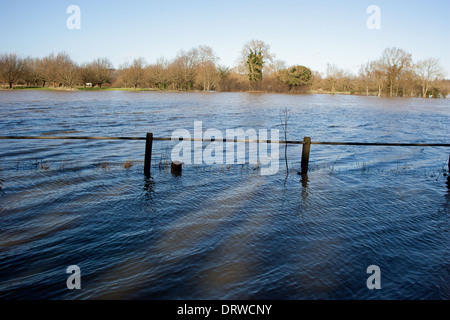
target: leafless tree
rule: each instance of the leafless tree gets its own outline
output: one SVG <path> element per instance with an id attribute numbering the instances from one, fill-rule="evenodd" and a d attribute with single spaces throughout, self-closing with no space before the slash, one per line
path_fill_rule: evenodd
<path id="1" fill-rule="evenodd" d="M 157 59 L 156 63 L 147 67 L 146 72 L 146 76 L 147 80 L 151 87 L 156 87 L 161 90 L 166 89 L 169 81 L 168 68 L 169 63 L 163 56 Z"/>
<path id="2" fill-rule="evenodd" d="M 383 51 L 380 62 L 386 76 L 388 88 L 389 88 L 389 97 L 393 97 L 394 89 L 396 85 L 398 89 L 398 82 L 401 78 L 402 73 L 407 69 L 412 67 L 412 57 L 410 53 L 408 53 L 402 49 L 394 48 L 388 48 Z"/>
<path id="3" fill-rule="evenodd" d="M 25 64 L 22 78 L 28 86 L 37 86 L 42 77 L 41 72 L 39 65 L 40 65 L 40 59 L 38 58 L 34 58 L 28 57 L 23 60 Z"/>
<path id="4" fill-rule="evenodd" d="M 84 88 L 85 86 L 89 84 L 92 85 L 95 81 L 94 70 L 93 72 L 92 65 L 89 63 L 85 63 L 81 65 L 78 70 L 79 76 L 80 81 Z"/>
<path id="5" fill-rule="evenodd" d="M 39 75 L 39 80 L 37 80 L 41 82 L 42 87 L 44 87 L 46 86 L 47 78 L 47 72 L 46 67 L 45 58 L 39 58 L 37 61 L 36 66 L 36 70 L 38 77 Z"/>
<path id="6" fill-rule="evenodd" d="M 4 82 L 8 84 L 11 90 L 13 86 L 22 76 L 25 68 L 25 61 L 19 57 L 14 53 L 7 54 L 2 54 L 0 57 L 0 76 Z"/>
<path id="7" fill-rule="evenodd" d="M 219 59 L 211 47 L 205 46 L 198 46 L 198 63 L 196 75 L 196 82 L 202 87 L 204 91 L 208 91 L 216 86 L 220 79 L 220 74 L 217 69 L 216 64 Z"/>
<path id="8" fill-rule="evenodd" d="M 104 84 L 112 83 L 119 73 L 119 80 L 115 84 L 135 88 L 147 86 L 161 89 L 189 90 L 193 89 L 231 91 L 240 91 L 291 92 L 292 86 L 301 85 L 300 68 L 288 70 L 282 60 L 274 60 L 274 56 L 270 51 L 270 46 L 260 40 L 251 40 L 244 45 L 237 66 L 231 68 L 218 65 L 219 59 L 212 48 L 207 46 L 199 46 L 186 51 L 180 50 L 173 60 L 158 59 L 155 64 L 147 66 L 143 58 L 136 59 L 131 63 L 127 63 L 121 66 L 119 71 L 113 69 L 112 64 L 108 58 L 100 58 L 79 66 L 67 53 L 51 54 L 43 58 L 20 58 L 15 54 L 0 54 L 0 83 L 7 84 L 11 88 L 17 84 L 31 86 L 36 86 L 42 83 L 43 87 L 47 86 L 72 88 L 81 83 L 84 87 L 88 83 L 101 88 Z M 334 94 L 340 91 L 367 95 L 377 91 L 379 98 L 382 94 L 390 97 L 399 96 L 445 97 L 448 93 L 448 81 L 444 80 L 443 69 L 438 59 L 433 58 L 425 59 L 413 64 L 411 54 L 399 48 L 386 48 L 378 60 L 370 61 L 361 66 L 357 76 L 335 65 L 327 64 L 327 72 L 323 75 L 304 66 L 298 65 L 303 70 L 309 69 L 306 79 L 309 86 L 302 86 L 302 90 L 297 89 L 292 92 L 328 91 Z"/>
<path id="9" fill-rule="evenodd" d="M 274 59 L 266 68 L 265 74 L 268 76 L 275 75 L 273 76 L 278 76 L 280 72 L 288 68 L 285 61 L 278 59 Z"/>
<path id="10" fill-rule="evenodd" d="M 427 98 L 428 94 L 430 82 L 435 81 L 433 80 L 439 79 L 439 80 L 443 78 L 444 74 L 443 68 L 441 67 L 439 59 L 430 58 L 428 59 L 419 61 L 416 66 L 416 73 L 421 83 L 422 91 L 422 97 Z"/>
<path id="11" fill-rule="evenodd" d="M 386 79 L 386 75 L 383 68 L 382 63 L 380 60 L 375 60 L 377 61 L 372 61 L 370 64 L 370 71 L 373 78 L 376 82 L 378 90 L 378 92 L 377 96 L 381 98 L 382 90 L 383 90 Z"/>
<path id="12" fill-rule="evenodd" d="M 362 84 L 363 90 L 365 91 L 365 95 L 368 96 L 369 94 L 369 89 L 371 85 L 373 79 L 373 75 L 370 62 L 368 62 L 360 66 L 359 73 L 359 77 Z"/>
<path id="13" fill-rule="evenodd" d="M 121 66 L 121 76 L 122 80 L 126 85 L 135 89 L 139 88 L 145 80 L 145 73 L 146 63 L 144 59 L 140 57 L 133 60 L 134 61 L 130 64 L 127 63 Z"/>
<path id="14" fill-rule="evenodd" d="M 216 86 L 220 80 L 220 74 L 215 65 L 211 62 L 204 62 L 199 66 L 197 71 L 196 82 L 200 84 L 204 91 L 208 91 L 216 87 Z"/>
<path id="15" fill-rule="evenodd" d="M 173 62 L 169 65 L 168 70 L 171 82 L 174 88 L 174 89 L 185 90 L 190 90 L 194 87 L 196 75 L 197 68 L 199 61 L 198 51 L 195 47 L 187 52 L 183 51 L 184 50 L 179 51 L 176 57 Z"/>
<path id="16" fill-rule="evenodd" d="M 55 60 L 56 66 L 56 73 L 58 82 L 62 85 L 69 88 L 74 88 L 75 84 L 79 82 L 78 74 L 78 68 L 77 64 L 73 61 L 67 53 L 63 52 L 57 55 Z"/>
<path id="17" fill-rule="evenodd" d="M 313 90 L 317 90 L 322 89 L 323 85 L 323 83 L 322 74 L 318 71 L 312 71 L 312 75 L 311 88 Z"/>
<path id="18" fill-rule="evenodd" d="M 99 58 L 94 60 L 90 65 L 90 69 L 92 73 L 93 79 L 92 81 L 93 85 L 97 85 L 100 89 L 101 88 L 103 84 L 110 83 L 112 82 L 112 74 L 113 66 L 110 60 L 109 59 L 104 57 L 105 58 Z"/>
<path id="19" fill-rule="evenodd" d="M 327 64 L 326 78 L 330 85 L 331 89 L 331 94 L 334 95 L 336 90 L 337 80 L 341 78 L 343 75 L 344 71 L 335 65 L 333 64 Z"/>
<path id="20" fill-rule="evenodd" d="M 56 54 L 52 53 L 51 54 L 43 58 L 41 61 L 40 67 L 42 71 L 42 77 L 43 85 L 44 87 L 46 82 L 53 84 L 52 85 L 52 87 L 55 87 L 57 83 L 58 79 L 58 72 L 57 59 Z"/>

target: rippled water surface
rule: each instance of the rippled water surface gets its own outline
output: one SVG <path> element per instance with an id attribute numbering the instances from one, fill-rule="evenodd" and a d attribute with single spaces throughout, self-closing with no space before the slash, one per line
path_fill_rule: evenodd
<path id="1" fill-rule="evenodd" d="M 311 146 L 310 174 L 304 179 L 296 174 L 300 166 L 301 146 L 288 147 L 289 177 L 285 174 L 284 148 L 280 148 L 280 170 L 276 175 L 264 176 L 256 165 L 185 165 L 181 177 L 172 176 L 165 164 L 175 143 L 155 141 L 153 145 L 152 176 L 147 180 L 143 174 L 144 141 L 0 140 L 0 299 L 102 299 L 106 298 L 143 299 L 450 299 L 449 223 L 450 181 L 446 175 L 449 148 L 397 147 Z M 84 92 L 4 91 L 0 95 L 0 135 L 143 136 L 150 131 L 157 137 L 170 137 L 174 129 L 185 129 L 193 133 L 194 121 L 203 121 L 203 129 L 280 129 L 280 109 L 287 107 L 289 111 L 288 140 L 301 140 L 308 135 L 315 141 L 391 142 L 416 143 L 450 143 L 450 101 L 429 99 L 380 99 L 373 97 L 227 93 Z M 82 290 L 69 291 L 66 287 L 66 267 L 77 264 L 81 269 Z M 381 290 L 369 290 L 366 285 L 370 264 L 381 268 Z M 128 160 L 133 164 L 129 169 L 123 166 Z"/>

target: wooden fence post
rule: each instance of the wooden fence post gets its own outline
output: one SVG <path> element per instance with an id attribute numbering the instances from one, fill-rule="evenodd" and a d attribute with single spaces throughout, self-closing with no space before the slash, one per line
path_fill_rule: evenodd
<path id="1" fill-rule="evenodd" d="M 301 173 L 302 175 L 306 175 L 308 172 L 309 159 L 311 142 L 311 138 L 309 137 L 304 137 L 304 142 L 302 150 L 301 169 Z"/>
<path id="2" fill-rule="evenodd" d="M 171 164 L 171 173 L 175 175 L 180 176 L 182 173 L 182 163 L 179 161 L 173 161 Z"/>
<path id="3" fill-rule="evenodd" d="M 149 177 L 150 176 L 151 160 L 152 152 L 152 148 L 153 134 L 151 133 L 147 133 L 146 138 L 145 156 L 144 167 L 144 172 L 145 176 Z"/>

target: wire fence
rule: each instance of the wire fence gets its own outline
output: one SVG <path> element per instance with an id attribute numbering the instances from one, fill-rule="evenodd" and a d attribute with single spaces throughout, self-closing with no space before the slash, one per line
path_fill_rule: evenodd
<path id="1" fill-rule="evenodd" d="M 108 137 L 96 136 L 98 137 L 90 136 L 0 136 L 1 140 L 13 139 L 14 140 L 93 140 L 136 140 L 144 141 L 148 139 L 145 137 Z M 238 139 L 230 139 L 226 138 L 220 139 L 177 138 L 153 137 L 152 141 L 192 141 L 215 142 L 253 143 L 267 143 L 290 144 L 302 145 L 306 143 L 305 141 L 283 140 L 260 140 Z M 338 145 L 361 146 L 401 146 L 406 147 L 410 146 L 415 147 L 450 147 L 450 144 L 430 143 L 382 143 L 360 142 L 333 142 L 311 141 L 310 144 L 317 145 Z"/>
<path id="2" fill-rule="evenodd" d="M 301 161 L 301 174 L 307 174 L 309 161 L 310 149 L 310 145 L 325 145 L 348 146 L 381 146 L 390 147 L 394 146 L 399 147 L 450 147 L 450 144 L 440 143 L 389 143 L 367 142 L 337 142 L 311 141 L 311 138 L 305 137 L 303 141 L 287 140 L 262 140 L 240 139 L 230 139 L 226 138 L 220 139 L 210 138 L 212 139 L 186 138 L 153 137 L 153 133 L 148 133 L 146 137 L 125 137 L 79 136 L 0 136 L 0 140 L 108 140 L 112 141 L 117 140 L 135 140 L 146 141 L 144 165 L 144 171 L 145 175 L 150 175 L 152 147 L 153 141 L 190 141 L 213 142 L 255 143 L 280 144 L 287 144 L 302 145 L 303 147 Z M 450 155 L 449 157 L 449 173 L 450 171 Z"/>

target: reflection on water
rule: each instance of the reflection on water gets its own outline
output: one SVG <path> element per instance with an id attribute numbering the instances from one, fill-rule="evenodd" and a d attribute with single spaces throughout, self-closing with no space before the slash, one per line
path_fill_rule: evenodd
<path id="1" fill-rule="evenodd" d="M 305 175 L 301 175 L 301 177 L 300 181 L 302 185 L 305 190 L 309 187 L 308 186 L 309 179 L 307 174 L 303 174 Z"/>
<path id="2" fill-rule="evenodd" d="M 289 146 L 287 155 L 291 171 L 286 179 L 283 157 L 278 175 L 262 176 L 254 165 L 184 165 L 182 177 L 174 177 L 163 164 L 173 145 L 171 141 L 153 143 L 152 176 L 145 179 L 143 172 L 144 141 L 56 141 L 0 141 L 0 298 L 100 299 L 104 298 L 179 299 L 448 299 L 450 295 L 448 268 L 450 180 L 442 175 L 442 168 L 447 166 L 448 150 L 440 148 L 394 148 L 312 145 L 309 175 L 299 177 L 301 146 Z M 203 121 L 204 128 L 231 129 L 239 128 L 269 129 L 278 127 L 280 108 L 288 107 L 291 114 L 288 139 L 299 140 L 308 135 L 317 141 L 415 142 L 448 143 L 450 117 L 448 100 L 405 99 L 380 99 L 348 96 L 237 94 L 90 92 L 28 92 L 0 92 L 0 135 L 55 135 L 69 132 L 73 135 L 145 136 L 146 131 L 162 137 L 170 136 L 174 129 L 192 130 L 194 119 Z M 366 288 L 366 268 L 373 263 L 381 267 L 383 290 L 373 291 Z M 65 290 L 67 266 L 74 264 L 82 269 L 82 291 Z M 129 160 L 135 161 L 133 167 L 125 169 L 123 164 Z"/>

